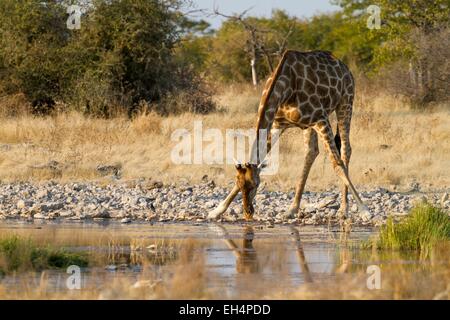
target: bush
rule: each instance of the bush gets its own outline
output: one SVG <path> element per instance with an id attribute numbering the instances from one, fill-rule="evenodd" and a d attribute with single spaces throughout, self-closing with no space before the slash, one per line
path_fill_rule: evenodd
<path id="1" fill-rule="evenodd" d="M 394 223 L 393 219 L 389 218 L 386 225 L 381 228 L 378 241 L 376 243 L 376 248 L 381 249 L 414 250 L 419 250 L 422 256 L 428 256 L 432 248 L 442 241 L 446 241 L 450 240 L 450 220 L 448 214 L 440 208 L 434 207 L 428 204 L 424 203 L 413 208 L 408 216 L 398 224 Z"/>
<path id="2" fill-rule="evenodd" d="M 131 114 L 143 100 L 150 104 L 158 103 L 167 96 L 176 94 L 185 89 L 191 97 L 193 87 L 190 82 L 196 83 L 200 81 L 196 73 L 178 65 L 174 55 L 176 45 L 180 39 L 180 32 L 179 24 L 186 21 L 180 10 L 181 6 L 189 1 L 181 0 L 150 0 L 146 1 L 126 0 L 93 0 L 81 17 L 81 30 L 69 30 L 66 26 L 67 15 L 65 1 L 53 1 L 27 0 L 21 1 L 5 0 L 0 2 L 0 89 L 0 95 L 10 95 L 23 93 L 31 104 L 31 110 L 37 114 L 48 114 L 54 111 L 57 105 L 95 115 L 108 117 L 122 111 Z M 204 112 L 207 108 L 201 106 L 198 108 Z M 169 105 L 165 111 L 171 112 Z M 191 103 L 204 103 L 197 100 Z"/>
<path id="3" fill-rule="evenodd" d="M 411 33 L 409 37 L 411 41 L 415 44 L 415 49 L 417 53 L 417 58 L 405 59 L 400 59 L 388 64 L 380 69 L 377 77 L 386 91 L 395 94 L 400 94 L 409 98 L 414 108 L 421 108 L 433 102 L 449 102 L 450 66 L 450 52 L 448 49 L 450 45 L 450 28 L 444 28 L 433 34 L 425 35 L 417 30 Z"/>
<path id="4" fill-rule="evenodd" d="M 67 43 L 67 30 L 65 26 L 65 12 L 64 7 L 56 2 L 50 2 L 44 3 L 37 0 L 27 0 L 21 1 L 5 0 L 0 2 L 0 73 L 2 74 L 0 87 L 2 91 L 0 94 L 10 94 L 23 93 L 36 106 L 43 104 L 40 102 L 53 100 L 58 97 L 63 79 L 61 72 L 63 61 L 61 50 Z"/>
<path id="5" fill-rule="evenodd" d="M 217 106 L 213 99 L 212 95 L 213 89 L 207 86 L 205 82 L 197 77 L 193 71 L 188 69 L 180 78 L 180 82 L 177 86 L 182 89 L 175 90 L 164 97 L 158 103 L 153 105 L 151 109 L 162 115 L 167 115 L 171 113 L 178 114 L 186 112 L 201 114 L 207 114 L 217 110 Z"/>

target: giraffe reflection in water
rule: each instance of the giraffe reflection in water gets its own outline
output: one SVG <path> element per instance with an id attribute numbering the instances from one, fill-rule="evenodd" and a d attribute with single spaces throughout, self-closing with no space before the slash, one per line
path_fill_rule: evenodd
<path id="1" fill-rule="evenodd" d="M 261 269 L 258 262 L 256 250 L 253 246 L 254 234 L 254 229 L 250 226 L 245 226 L 242 243 L 242 249 L 237 245 L 233 239 L 229 238 L 229 234 L 223 226 L 217 226 L 222 229 L 224 234 L 227 236 L 224 240 L 228 248 L 232 250 L 233 253 L 236 258 L 236 271 L 239 273 L 258 273 Z"/>
<path id="2" fill-rule="evenodd" d="M 216 233 L 221 236 L 223 241 L 232 252 L 236 259 L 236 272 L 239 274 L 254 274 L 262 272 L 263 267 L 258 259 L 258 255 L 253 243 L 255 237 L 255 233 L 252 226 L 246 226 L 243 228 L 242 243 L 241 245 L 231 237 L 229 233 L 223 225 L 216 224 L 211 226 Z M 314 283 L 313 274 L 310 270 L 308 262 L 305 255 L 304 246 L 297 228 L 291 226 L 290 231 L 290 235 L 295 247 L 297 262 L 303 276 L 303 283 Z M 332 273 L 336 274 L 347 273 L 349 270 L 351 263 L 351 253 L 346 246 L 339 249 L 339 256 L 333 269 Z"/>

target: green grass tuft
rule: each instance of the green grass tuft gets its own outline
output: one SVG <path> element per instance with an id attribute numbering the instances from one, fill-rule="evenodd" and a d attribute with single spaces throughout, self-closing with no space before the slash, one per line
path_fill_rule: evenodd
<path id="1" fill-rule="evenodd" d="M 66 268 L 71 265 L 77 265 L 81 267 L 86 267 L 88 264 L 88 260 L 85 254 L 69 252 L 63 249 L 56 249 L 49 246 L 43 247 L 38 247 L 29 239 L 24 239 L 14 235 L 10 237 L 0 240 L 0 275 L 16 271 L 39 271 L 51 268 Z"/>
<path id="2" fill-rule="evenodd" d="M 448 214 L 443 210 L 426 203 L 416 205 L 405 219 L 398 223 L 394 223 L 392 216 L 388 219 L 386 224 L 381 228 L 378 240 L 374 243 L 378 249 L 411 250 L 415 250 L 420 251 L 421 256 L 428 256 L 432 248 L 441 242 L 450 240 L 450 220 Z"/>

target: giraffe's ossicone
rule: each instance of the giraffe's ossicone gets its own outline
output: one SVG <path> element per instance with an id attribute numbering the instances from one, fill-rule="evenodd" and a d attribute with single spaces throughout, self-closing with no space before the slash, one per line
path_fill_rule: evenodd
<path id="1" fill-rule="evenodd" d="M 343 183 L 341 206 L 341 216 L 347 215 L 348 205 L 347 195 L 349 187 L 360 210 L 368 211 L 367 207 L 362 202 L 348 175 L 348 167 L 351 154 L 351 149 L 349 137 L 355 86 L 354 79 L 350 70 L 343 62 L 333 56 L 330 52 L 322 51 L 303 52 L 288 50 L 283 55 L 277 67 L 268 80 L 264 89 L 258 111 L 256 126 L 256 140 L 252 148 L 253 152 L 252 158 L 254 162 L 237 166 L 236 184 L 225 200 L 214 210 L 209 213 L 208 218 L 214 219 L 221 215 L 228 207 L 240 190 L 242 194 L 244 218 L 251 221 L 254 211 L 253 203 L 260 180 L 261 164 L 264 160 L 259 151 L 261 130 L 266 130 L 265 136 L 272 137 L 271 130 L 280 130 L 278 136 L 288 128 L 296 127 L 304 130 L 305 159 L 293 201 L 285 216 L 290 217 L 296 215 L 299 209 L 302 195 L 310 169 L 319 152 L 318 143 L 318 136 L 322 140 L 336 173 Z M 329 117 L 334 111 L 337 115 L 337 129 L 335 136 L 330 125 Z M 271 146 L 274 142 L 268 139 L 266 151 L 269 155 Z"/>

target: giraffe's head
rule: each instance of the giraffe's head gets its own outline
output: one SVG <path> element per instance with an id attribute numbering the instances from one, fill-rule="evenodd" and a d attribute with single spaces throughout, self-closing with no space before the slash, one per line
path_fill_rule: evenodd
<path id="1" fill-rule="evenodd" d="M 236 179 L 236 184 L 239 188 L 242 194 L 243 206 L 244 218 L 247 220 L 251 220 L 254 213 L 253 201 L 255 197 L 258 187 L 260 183 L 260 172 L 264 165 L 259 165 L 248 163 L 243 164 L 245 165 L 239 164 L 236 165 L 237 172 Z"/>

